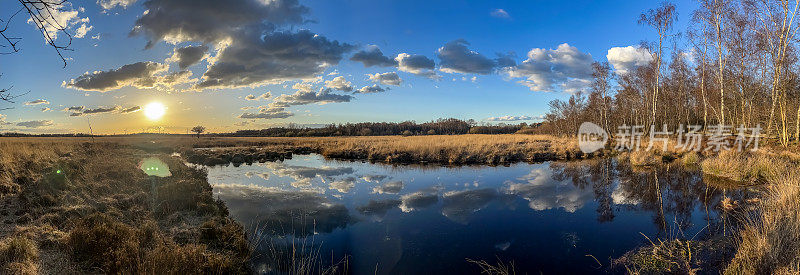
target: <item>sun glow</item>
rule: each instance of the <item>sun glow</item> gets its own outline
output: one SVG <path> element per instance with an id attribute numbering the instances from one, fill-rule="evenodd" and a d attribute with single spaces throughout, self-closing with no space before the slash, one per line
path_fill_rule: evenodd
<path id="1" fill-rule="evenodd" d="M 145 106 L 143 111 L 146 117 L 151 120 L 158 120 L 165 114 L 166 110 L 166 108 L 162 103 L 158 102 L 152 102 Z"/>

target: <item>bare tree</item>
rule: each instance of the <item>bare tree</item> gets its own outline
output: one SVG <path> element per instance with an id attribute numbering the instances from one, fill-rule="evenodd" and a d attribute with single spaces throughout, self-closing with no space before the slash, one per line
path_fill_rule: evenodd
<path id="1" fill-rule="evenodd" d="M 0 19 L 0 24 L 4 24 L 0 30 L 0 35 L 5 41 L 0 47 L 6 51 L 0 51 L 0 54 L 5 54 L 16 53 L 20 51 L 18 44 L 22 39 L 11 34 L 9 29 L 9 25 L 14 18 L 20 14 L 25 14 L 41 33 L 46 43 L 54 49 L 66 67 L 66 59 L 61 52 L 71 50 L 72 36 L 67 30 L 67 26 L 62 24 L 57 20 L 56 15 L 64 6 L 67 0 L 18 0 L 20 6 L 18 10 L 5 20 Z M 60 33 L 67 36 L 66 43 L 57 42 L 55 36 L 50 33 Z"/>
<path id="2" fill-rule="evenodd" d="M 675 6 L 671 3 L 667 2 L 662 2 L 658 8 L 649 10 L 641 14 L 638 23 L 650 26 L 656 30 L 658 34 L 658 41 L 655 46 L 654 57 L 655 82 L 653 87 L 652 102 L 652 109 L 651 124 L 655 124 L 656 117 L 657 101 L 660 85 L 661 67 L 663 56 L 663 44 L 665 40 L 670 34 L 673 24 L 676 20 L 677 15 Z"/>
<path id="3" fill-rule="evenodd" d="M 776 106 L 780 109 L 781 125 L 779 135 L 781 144 L 786 147 L 789 141 L 787 125 L 787 96 L 785 75 L 789 68 L 787 60 L 788 52 L 792 51 L 792 45 L 796 31 L 794 19 L 800 5 L 800 0 L 752 0 L 745 2 L 755 14 L 761 24 L 756 31 L 764 42 L 764 48 L 772 62 L 772 102 L 768 124 L 767 133 L 771 132 L 773 124 Z M 800 108 L 797 115 L 800 121 Z"/>

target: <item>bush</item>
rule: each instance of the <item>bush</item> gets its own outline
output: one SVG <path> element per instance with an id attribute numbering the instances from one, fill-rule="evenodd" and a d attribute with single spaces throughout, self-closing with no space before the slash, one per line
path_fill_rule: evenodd
<path id="1" fill-rule="evenodd" d="M 412 133 L 410 130 L 406 130 L 402 132 L 402 135 L 405 136 L 409 136 L 413 135 L 413 131 Z"/>

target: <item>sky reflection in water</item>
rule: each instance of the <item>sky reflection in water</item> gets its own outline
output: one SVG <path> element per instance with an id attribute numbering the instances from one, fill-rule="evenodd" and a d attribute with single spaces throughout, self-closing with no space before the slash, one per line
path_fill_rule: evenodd
<path id="1" fill-rule="evenodd" d="M 652 238 L 680 232 L 691 237 L 699 231 L 719 226 L 717 206 L 723 191 L 706 187 L 698 173 L 674 165 L 645 169 L 635 169 L 621 165 L 610 159 L 536 164 L 517 164 L 506 167 L 444 167 L 394 166 L 356 162 L 328 161 L 317 155 L 306 155 L 282 162 L 271 162 L 251 165 L 210 167 L 208 174 L 216 195 L 227 203 L 232 216 L 263 238 L 258 253 L 261 261 L 271 263 L 276 244 L 292 240 L 316 247 L 326 261 L 350 254 L 350 268 L 357 274 L 378 272 L 384 274 L 431 272 L 477 272 L 476 266 L 465 262 L 466 258 L 495 261 L 496 256 L 506 261 L 514 260 L 518 270 L 529 272 L 599 272 L 597 261 L 585 255 L 593 255 L 606 267 L 610 258 L 619 256 L 646 241 L 640 232 Z"/>

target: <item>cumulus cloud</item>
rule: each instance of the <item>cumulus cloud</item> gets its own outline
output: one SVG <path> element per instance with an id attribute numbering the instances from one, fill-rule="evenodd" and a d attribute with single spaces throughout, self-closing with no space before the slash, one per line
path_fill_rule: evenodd
<path id="1" fill-rule="evenodd" d="M 137 0 L 98 0 L 97 2 L 103 9 L 108 10 L 113 8 L 117 6 L 119 6 L 123 8 L 126 8 L 131 5 L 135 3 Z"/>
<path id="2" fill-rule="evenodd" d="M 271 93 L 270 92 L 266 92 L 258 96 L 256 96 L 252 94 L 247 95 L 245 98 L 246 100 L 251 101 L 256 101 L 269 99 L 271 97 Z"/>
<path id="3" fill-rule="evenodd" d="M 6 121 L 7 116 L 3 114 L 0 114 L 0 125 L 9 125 L 13 123 L 7 122 Z"/>
<path id="4" fill-rule="evenodd" d="M 234 37 L 232 44 L 222 49 L 203 76 L 203 81 L 196 86 L 200 88 L 224 88 L 251 87 L 269 84 L 274 84 L 296 79 L 310 79 L 323 72 L 329 66 L 338 64 L 344 53 L 348 52 L 354 47 L 349 44 L 327 39 L 326 37 L 304 30 L 295 32 L 282 31 L 267 33 L 261 28 L 253 28 Z"/>
<path id="5" fill-rule="evenodd" d="M 183 70 L 197 63 L 203 59 L 205 55 L 209 48 L 205 45 L 201 45 L 199 46 L 188 46 L 174 49 L 173 54 L 168 60 L 178 63 L 180 69 Z"/>
<path id="6" fill-rule="evenodd" d="M 506 18 L 506 19 L 510 18 L 510 16 L 508 12 L 503 9 L 496 9 L 489 13 L 493 17 L 502 18 Z"/>
<path id="7" fill-rule="evenodd" d="M 432 60 L 422 55 L 413 55 L 406 53 L 399 53 L 395 59 L 398 63 L 398 69 L 404 72 L 408 72 L 414 74 L 431 78 L 436 78 L 437 76 L 433 70 L 435 66 L 435 62 Z"/>
<path id="8" fill-rule="evenodd" d="M 352 83 L 348 81 L 342 76 L 338 76 L 333 79 L 325 82 L 325 87 L 330 88 L 335 90 L 339 90 L 347 92 L 349 92 L 353 90 Z"/>
<path id="9" fill-rule="evenodd" d="M 487 118 L 487 121 L 516 121 L 531 120 L 536 119 L 536 118 L 529 116 L 514 116 L 506 115 L 508 116 L 493 117 Z"/>
<path id="10" fill-rule="evenodd" d="M 124 65 L 119 68 L 105 71 L 99 71 L 89 72 L 68 81 L 62 82 L 63 87 L 86 91 L 95 91 L 104 92 L 119 89 L 128 86 L 143 89 L 153 88 L 158 86 L 169 87 L 179 84 L 192 82 L 190 71 L 180 71 L 167 74 L 168 66 L 163 64 L 147 61 L 130 64 Z"/>
<path id="11" fill-rule="evenodd" d="M 622 74 L 626 74 L 632 71 L 637 67 L 646 65 L 653 61 L 653 58 L 651 54 L 647 49 L 637 46 L 628 46 L 626 47 L 614 47 L 608 50 L 607 59 L 617 73 Z"/>
<path id="12" fill-rule="evenodd" d="M 53 121 L 51 120 L 35 120 L 31 121 L 25 121 L 16 123 L 16 126 L 30 128 L 39 128 L 46 127 L 54 125 Z"/>
<path id="13" fill-rule="evenodd" d="M 491 59 L 477 52 L 466 48 L 470 44 L 465 40 L 459 39 L 447 43 L 442 47 L 437 50 L 437 57 L 441 60 L 440 67 L 441 71 L 449 73 L 463 73 L 488 74 L 492 73 L 496 68 L 514 66 L 516 62 L 508 55 L 502 55 L 495 59 Z"/>
<path id="14" fill-rule="evenodd" d="M 511 79 L 519 79 L 518 83 L 527 86 L 533 91 L 541 91 L 545 92 L 554 91 L 562 91 L 571 93 L 578 92 L 587 88 L 591 81 L 592 66 L 593 60 L 590 54 L 581 52 L 576 48 L 565 43 L 558 46 L 556 50 L 548 49 L 535 48 L 529 51 L 527 55 L 528 58 L 519 65 L 505 69 Z"/>
<path id="15" fill-rule="evenodd" d="M 284 108 L 263 108 L 257 113 L 246 112 L 240 115 L 238 118 L 245 119 L 266 119 L 287 118 L 295 115 L 290 112 L 284 110 Z"/>
<path id="16" fill-rule="evenodd" d="M 365 67 L 377 66 L 384 67 L 395 67 L 398 65 L 398 61 L 384 55 L 377 45 L 369 45 L 364 49 L 355 53 L 349 60 L 363 63 Z"/>
<path id="17" fill-rule="evenodd" d="M 64 110 L 65 111 L 74 111 L 78 112 L 83 110 L 86 107 L 82 106 L 71 106 L 73 107 L 69 107 Z"/>
<path id="18" fill-rule="evenodd" d="M 384 92 L 389 88 L 385 88 L 381 87 L 377 84 L 376 84 L 372 86 L 365 86 L 356 91 L 355 93 L 359 93 L 363 94 L 370 93 L 377 93 Z"/>
<path id="19" fill-rule="evenodd" d="M 240 31 L 245 26 L 259 25 L 266 22 L 275 25 L 298 24 L 304 21 L 303 16 L 309 11 L 308 7 L 299 4 L 298 0 L 273 0 L 269 1 L 255 0 L 229 0 L 225 1 L 211 0 L 149 0 L 144 2 L 144 6 L 148 11 L 137 19 L 131 35 L 145 35 L 149 40 L 147 47 L 152 47 L 156 42 L 163 41 L 174 43 L 189 41 L 201 41 L 209 44 L 221 41 Z"/>
<path id="20" fill-rule="evenodd" d="M 317 92 L 313 92 L 313 88 L 310 84 L 304 83 L 297 83 L 292 87 L 297 90 L 294 94 L 283 94 L 275 98 L 274 102 L 270 104 L 273 107 L 286 107 L 290 106 L 311 104 L 315 103 L 322 104 L 342 102 L 348 102 L 354 97 L 350 95 L 343 95 L 331 93 L 331 89 L 321 89 Z"/>
<path id="21" fill-rule="evenodd" d="M 369 80 L 373 82 L 375 82 L 386 85 L 391 85 L 398 86 L 402 83 L 402 79 L 400 78 L 396 72 L 388 72 L 384 73 L 376 73 L 371 75 L 367 74 Z"/>
<path id="22" fill-rule="evenodd" d="M 80 27 L 76 29 L 74 35 L 72 35 L 76 38 L 83 38 L 87 33 L 93 29 L 93 26 L 88 25 L 84 23 L 80 25 Z"/>
<path id="23" fill-rule="evenodd" d="M 36 100 L 30 101 L 23 103 L 26 105 L 38 105 L 42 104 L 46 105 L 51 103 L 50 102 L 46 100 L 42 99 L 38 99 Z"/>
<path id="24" fill-rule="evenodd" d="M 88 25 L 89 21 L 88 17 L 81 18 L 78 12 L 84 12 L 83 8 L 74 9 L 71 2 L 64 1 L 59 8 L 54 9 L 50 9 L 48 14 L 42 14 L 43 17 L 47 17 L 42 27 L 42 28 L 52 40 L 57 40 L 59 33 L 63 33 L 62 29 L 71 29 L 80 23 L 82 28 L 86 31 L 90 30 L 92 27 Z M 82 38 L 85 33 L 86 32 L 80 33 L 80 28 L 73 36 L 77 38 Z M 33 3 L 31 6 L 44 9 L 41 3 Z M 33 24 L 38 24 L 29 18 L 26 23 Z"/>

